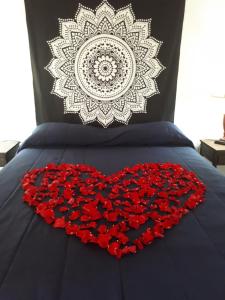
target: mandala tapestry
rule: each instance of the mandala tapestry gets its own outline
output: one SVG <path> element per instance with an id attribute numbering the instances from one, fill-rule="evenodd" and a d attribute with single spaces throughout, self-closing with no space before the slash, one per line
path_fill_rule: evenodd
<path id="1" fill-rule="evenodd" d="M 61 1 L 49 0 L 24 0 L 25 4 L 31 56 L 37 124 L 48 122 L 61 122 L 90 124 L 94 126 L 107 128 L 129 124 L 159 121 L 173 121 L 174 115 L 180 47 L 185 0 L 68 0 Z"/>
<path id="2" fill-rule="evenodd" d="M 64 99 L 64 113 L 79 113 L 83 123 L 88 123 L 96 120 L 105 127 L 106 127 L 115 120 L 127 124 L 133 112 L 138 113 L 146 112 L 146 99 L 149 98 L 159 92 L 157 87 L 156 78 L 164 68 L 156 57 L 158 53 L 161 43 L 150 35 L 151 24 L 151 20 L 136 20 L 131 5 L 129 5 L 116 11 L 107 1 L 103 1 L 95 11 L 80 5 L 76 15 L 75 20 L 70 19 L 60 20 L 60 36 L 50 41 L 49 46 L 54 57 L 46 68 L 55 79 L 54 86 L 51 92 Z"/>

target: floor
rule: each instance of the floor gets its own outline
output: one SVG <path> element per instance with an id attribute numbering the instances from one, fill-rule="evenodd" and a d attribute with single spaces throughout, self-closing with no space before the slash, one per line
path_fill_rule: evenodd
<path id="1" fill-rule="evenodd" d="M 220 172 L 223 172 L 221 173 L 225 175 L 225 166 L 219 166 L 217 167 Z"/>

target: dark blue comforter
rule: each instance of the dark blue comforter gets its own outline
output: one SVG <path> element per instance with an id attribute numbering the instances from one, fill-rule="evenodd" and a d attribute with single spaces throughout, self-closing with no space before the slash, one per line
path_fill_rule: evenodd
<path id="1" fill-rule="evenodd" d="M 0 300 L 140 300 L 225 300 L 225 178 L 194 150 L 192 143 L 173 124 L 162 122 L 108 129 L 104 129 L 68 124 L 44 124 L 38 127 L 31 137 L 22 145 L 17 155 L 0 173 Z M 178 163 L 195 172 L 207 187 L 206 201 L 188 215 L 174 228 L 166 232 L 165 238 L 158 240 L 135 255 L 129 255 L 119 261 L 94 245 L 84 245 L 76 238 L 66 236 L 63 230 L 56 230 L 49 226 L 22 201 L 21 179 L 27 170 L 43 166 L 50 162 L 85 163 L 96 167 L 107 174 L 112 173 L 126 166 L 131 166 L 139 162 L 169 162 Z"/>

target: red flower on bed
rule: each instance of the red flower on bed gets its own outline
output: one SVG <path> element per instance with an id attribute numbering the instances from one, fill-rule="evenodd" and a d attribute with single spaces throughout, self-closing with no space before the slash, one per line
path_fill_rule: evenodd
<path id="1" fill-rule="evenodd" d="M 127 167 L 114 174 L 107 176 L 98 171 L 94 167 L 82 164 L 78 165 L 68 164 L 56 165 L 52 163 L 44 167 L 30 171 L 25 175 L 22 181 L 22 186 L 24 190 L 23 200 L 35 209 L 36 213 L 55 228 L 63 228 L 67 234 L 75 236 L 85 243 L 93 243 L 106 250 L 110 254 L 119 258 L 127 254 L 134 253 L 138 250 L 142 250 L 146 246 L 151 244 L 155 239 L 164 237 L 165 231 L 178 224 L 184 215 L 204 201 L 205 187 L 193 172 L 188 171 L 178 164 L 166 163 L 162 164 L 150 163 L 138 164 L 132 167 Z"/>

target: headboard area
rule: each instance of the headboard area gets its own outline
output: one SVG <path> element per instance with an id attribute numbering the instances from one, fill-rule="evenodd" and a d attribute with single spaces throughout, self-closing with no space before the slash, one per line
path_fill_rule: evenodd
<path id="1" fill-rule="evenodd" d="M 45 122 L 91 123 L 95 126 L 111 127 L 123 124 L 138 123 L 157 121 L 173 121 L 175 105 L 178 68 L 185 0 L 65 0 L 61 1 L 49 0 L 25 0 L 27 22 L 29 37 L 34 86 L 36 118 L 38 124 Z"/>

